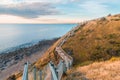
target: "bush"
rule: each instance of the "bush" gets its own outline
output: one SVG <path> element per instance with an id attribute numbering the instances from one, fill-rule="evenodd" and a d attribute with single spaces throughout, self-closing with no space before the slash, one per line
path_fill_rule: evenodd
<path id="1" fill-rule="evenodd" d="M 93 52 L 90 56 L 90 60 L 95 61 L 107 60 L 111 58 L 112 57 L 108 54 L 107 53 L 105 49 L 100 46 L 97 46 L 95 51 L 93 51 Z"/>
<path id="2" fill-rule="evenodd" d="M 109 43 L 112 44 L 116 44 L 117 42 L 113 40 L 110 40 Z"/>
<path id="3" fill-rule="evenodd" d="M 101 40 L 101 38 L 100 37 L 96 37 L 96 40 Z"/>
<path id="4" fill-rule="evenodd" d="M 120 49 L 116 47 L 116 49 L 114 49 L 110 48 L 106 50 L 107 54 L 111 56 L 111 57 L 115 56 L 113 57 L 118 56 L 120 56 Z"/>
<path id="5" fill-rule="evenodd" d="M 107 18 L 103 17 L 102 16 L 101 21 L 105 21 L 106 19 Z"/>
<path id="6" fill-rule="evenodd" d="M 86 61 L 81 63 L 78 65 L 83 66 L 88 65 L 93 63 L 93 61 Z"/>
<path id="7" fill-rule="evenodd" d="M 108 37 L 110 39 L 117 38 L 117 34 L 109 34 Z"/>
<path id="8" fill-rule="evenodd" d="M 80 41 L 85 39 L 85 37 L 81 37 L 80 40 Z"/>
<path id="9" fill-rule="evenodd" d="M 16 79 L 15 75 L 13 75 L 7 78 L 9 79 L 6 80 L 16 80 Z"/>
<path id="10" fill-rule="evenodd" d="M 99 50 L 101 49 L 101 46 L 96 46 L 96 49 Z"/>
<path id="11" fill-rule="evenodd" d="M 68 48 L 63 49 L 70 55 L 73 55 L 73 50 L 72 50 Z"/>

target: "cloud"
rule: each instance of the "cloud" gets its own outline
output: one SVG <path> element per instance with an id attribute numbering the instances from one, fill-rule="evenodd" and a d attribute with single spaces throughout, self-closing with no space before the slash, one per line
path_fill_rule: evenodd
<path id="1" fill-rule="evenodd" d="M 66 4 L 70 2 L 78 2 L 82 0 L 0 0 L 0 4 L 14 4 L 24 2 L 28 3 L 39 2 L 43 2 L 47 3 L 45 2 L 50 3 L 57 3 L 64 4 L 62 3 Z"/>
<path id="2" fill-rule="evenodd" d="M 57 8 L 53 6 L 52 3 L 35 2 L 33 3 L 22 3 L 14 4 L 0 5 L 0 14 L 6 14 L 10 15 L 19 16 L 27 18 L 36 18 L 40 16 L 47 15 L 53 15 L 61 13 L 56 9 Z"/>
<path id="3" fill-rule="evenodd" d="M 108 10 L 108 6 L 103 3 L 105 2 L 99 1 L 89 0 L 91 1 L 86 1 L 81 4 L 80 7 L 89 12 L 89 13 L 96 14 L 103 14 L 107 12 Z"/>

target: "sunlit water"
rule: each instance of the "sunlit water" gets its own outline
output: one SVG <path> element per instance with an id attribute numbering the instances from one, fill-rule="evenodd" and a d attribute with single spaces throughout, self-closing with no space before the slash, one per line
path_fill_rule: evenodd
<path id="1" fill-rule="evenodd" d="M 24 46 L 26 45 L 35 43 L 41 40 L 48 39 L 57 38 L 55 37 L 60 37 L 70 30 L 71 29 L 77 25 L 75 24 L 0 24 L 0 53 L 4 51 L 6 51 L 19 46 L 24 45 Z"/>

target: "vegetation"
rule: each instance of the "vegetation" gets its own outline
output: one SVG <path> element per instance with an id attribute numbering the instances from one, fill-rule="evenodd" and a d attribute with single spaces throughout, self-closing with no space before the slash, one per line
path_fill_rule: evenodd
<path id="1" fill-rule="evenodd" d="M 118 68 L 118 69 L 120 68 L 116 66 L 116 63 L 119 67 L 119 62 L 111 63 L 104 63 L 105 60 L 114 61 L 120 60 L 120 24 L 120 20 L 115 21 L 112 20 L 113 17 L 115 19 L 115 17 L 120 18 L 120 15 L 116 15 L 118 16 L 111 16 L 100 18 L 102 19 L 93 20 L 81 25 L 79 29 L 78 27 L 78 30 L 75 30 L 74 36 L 69 37 L 69 38 L 62 47 L 67 53 L 73 57 L 74 61 L 74 67 L 71 69 L 75 68 L 76 69 L 79 67 L 77 66 L 82 66 L 87 65 L 89 66 L 87 68 L 85 67 L 85 71 L 83 71 L 86 75 L 91 76 L 88 78 L 92 79 L 95 77 L 96 77 L 95 80 L 96 80 L 99 78 L 104 78 L 107 76 L 106 80 L 109 80 L 109 78 L 115 78 L 112 76 L 108 76 L 112 74 L 111 73 L 110 71 L 116 75 L 119 75 L 116 73 L 118 73 L 116 69 Z M 58 44 L 61 40 L 60 38 L 54 45 L 50 47 L 42 57 L 35 63 L 36 67 L 41 69 L 43 67 L 50 61 L 52 61 L 57 64 L 59 57 L 60 56 L 56 55 L 55 49 Z M 84 77 L 82 73 L 80 73 L 83 69 L 79 70 L 81 71 L 77 70 L 73 70 L 75 71 L 79 71 L 74 73 L 72 70 L 70 73 L 71 73 L 70 76 L 68 72 L 68 74 L 67 78 L 64 80 L 79 80 L 79 79 L 83 80 L 87 80 L 88 79 Z M 100 75 L 103 75 L 103 71 L 109 73 L 104 77 Z M 111 69 L 111 64 L 115 66 L 117 67 L 112 67 L 114 70 Z M 104 61 L 100 63 L 93 63 L 99 61 Z M 94 71 L 98 74 L 97 77 Z M 108 71 L 106 67 L 110 68 L 108 69 Z M 92 64 L 90 65 L 87 64 Z M 91 73 L 93 74 L 88 74 Z M 99 70 L 101 69 L 101 71 Z M 99 72 L 100 71 L 100 74 Z"/>
<path id="2" fill-rule="evenodd" d="M 16 80 L 16 79 L 15 75 L 13 75 L 11 76 L 6 80 Z"/>
<path id="3" fill-rule="evenodd" d="M 94 24 L 93 21 L 91 21 L 88 23 L 84 24 L 84 27 L 83 27 L 75 32 L 75 35 L 69 38 L 66 43 L 62 46 L 65 51 L 67 52 L 69 51 L 67 50 L 72 51 L 73 56 L 74 60 L 74 65 L 78 65 L 83 64 L 87 62 L 96 61 L 104 61 L 112 58 L 113 57 L 120 56 L 120 30 L 119 32 L 120 27 L 119 24 L 120 26 L 120 21 L 114 22 L 116 21 L 109 21 L 109 18 L 105 17 L 102 18 L 97 20 L 94 20 Z M 119 18 L 116 15 L 117 19 Z M 108 16 L 111 17 L 113 16 Z"/>

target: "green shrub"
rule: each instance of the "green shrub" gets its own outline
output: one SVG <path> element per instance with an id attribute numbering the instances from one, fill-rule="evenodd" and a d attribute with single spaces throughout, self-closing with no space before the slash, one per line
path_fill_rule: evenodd
<path id="1" fill-rule="evenodd" d="M 6 80 L 16 80 L 16 79 L 15 75 L 13 75 L 11 76 Z"/>
<path id="2" fill-rule="evenodd" d="M 81 37 L 80 40 L 80 41 L 85 39 L 85 37 Z"/>
<path id="3" fill-rule="evenodd" d="M 108 37 L 110 39 L 112 39 L 117 38 L 117 34 L 109 34 Z"/>
<path id="4" fill-rule="evenodd" d="M 95 61 L 107 60 L 111 58 L 111 56 L 110 55 L 106 53 L 105 49 L 100 47 L 101 48 L 96 48 L 98 49 L 94 51 L 90 56 L 90 60 Z"/>

